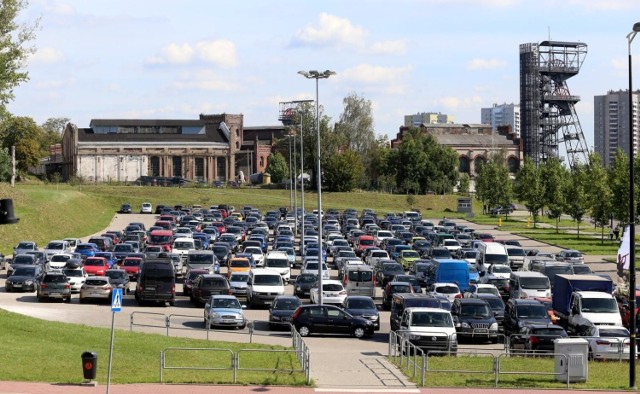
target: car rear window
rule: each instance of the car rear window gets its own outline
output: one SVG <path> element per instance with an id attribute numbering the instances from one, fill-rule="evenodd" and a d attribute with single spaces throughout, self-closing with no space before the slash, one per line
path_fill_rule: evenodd
<path id="1" fill-rule="evenodd" d="M 108 284 L 108 282 L 107 280 L 99 279 L 88 279 L 84 282 L 88 285 L 97 286 L 103 286 Z"/>
<path id="2" fill-rule="evenodd" d="M 221 278 L 205 278 L 202 282 L 202 287 L 216 288 L 223 287 L 227 287 L 227 282 L 225 279 Z"/>

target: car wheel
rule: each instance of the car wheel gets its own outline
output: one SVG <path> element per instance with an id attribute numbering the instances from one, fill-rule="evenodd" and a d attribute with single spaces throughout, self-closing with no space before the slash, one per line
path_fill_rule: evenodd
<path id="1" fill-rule="evenodd" d="M 169 306 L 173 306 L 171 307 L 175 306 L 175 301 L 173 298 L 170 302 L 169 300 Z"/>
<path id="2" fill-rule="evenodd" d="M 301 337 L 307 337 L 310 333 L 310 331 L 308 327 L 306 326 L 302 326 L 300 327 L 299 327 L 298 331 Z"/>
<path id="3" fill-rule="evenodd" d="M 362 327 L 356 327 L 353 331 L 353 336 L 359 339 L 363 338 L 365 336 L 366 332 L 364 328 Z"/>
<path id="4" fill-rule="evenodd" d="M 5 287 L 5 291 L 8 293 L 12 291 L 10 288 Z"/>
<path id="5" fill-rule="evenodd" d="M 39 302 L 43 302 L 43 298 L 42 297 L 38 295 L 37 297 L 37 301 Z"/>
<path id="6" fill-rule="evenodd" d="M 238 328 L 242 330 L 246 328 L 247 324 L 245 321 L 241 326 L 238 326 L 240 327 Z"/>
<path id="7" fill-rule="evenodd" d="M 71 303 L 71 296 L 69 296 L 69 297 L 63 300 L 63 301 L 67 303 Z"/>

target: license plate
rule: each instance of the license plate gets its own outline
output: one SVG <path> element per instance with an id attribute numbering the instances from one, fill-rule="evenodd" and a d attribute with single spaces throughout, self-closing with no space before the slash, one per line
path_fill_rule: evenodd
<path id="1" fill-rule="evenodd" d="M 224 324 L 231 324 L 235 322 L 234 320 L 227 319 L 223 319 L 222 322 Z"/>
<path id="2" fill-rule="evenodd" d="M 283 322 L 287 322 L 291 321 L 291 318 L 289 317 L 284 317 L 280 320 Z"/>
<path id="3" fill-rule="evenodd" d="M 146 289 L 149 290 L 154 290 L 157 288 L 154 286 L 147 286 Z"/>
<path id="4" fill-rule="evenodd" d="M 102 296 L 102 294 L 98 293 L 91 293 L 92 296 L 97 297 Z"/>
<path id="5" fill-rule="evenodd" d="M 479 334 L 484 334 L 488 333 L 488 330 L 486 329 L 476 329 L 475 328 L 474 333 Z"/>
<path id="6" fill-rule="evenodd" d="M 22 286 L 22 284 L 14 284 L 13 288 L 14 287 L 17 288 L 21 288 Z"/>
<path id="7" fill-rule="evenodd" d="M 51 293 L 50 292 L 49 297 L 56 298 L 61 298 L 62 296 L 62 294 L 60 293 Z"/>

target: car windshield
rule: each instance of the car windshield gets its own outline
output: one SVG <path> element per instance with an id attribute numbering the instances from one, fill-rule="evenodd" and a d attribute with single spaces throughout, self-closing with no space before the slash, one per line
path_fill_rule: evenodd
<path id="1" fill-rule="evenodd" d="M 241 267 L 250 268 L 251 266 L 249 260 L 243 259 L 235 259 L 230 262 L 230 267 L 234 267 L 236 268 Z"/>
<path id="2" fill-rule="evenodd" d="M 440 286 L 436 287 L 435 291 L 438 293 L 445 294 L 456 294 L 460 292 L 458 287 L 454 286 L 450 286 L 448 285 L 446 286 Z"/>
<path id="3" fill-rule="evenodd" d="M 64 246 L 63 243 L 59 242 L 52 242 L 47 245 L 46 249 L 63 249 Z"/>
<path id="4" fill-rule="evenodd" d="M 477 258 L 478 253 L 474 251 L 469 251 L 464 253 L 464 257 L 465 259 L 467 258 L 471 259 L 472 258 Z"/>
<path id="5" fill-rule="evenodd" d="M 246 283 L 248 281 L 249 275 L 244 273 L 233 273 L 230 278 L 229 281 L 232 282 L 244 282 Z"/>
<path id="6" fill-rule="evenodd" d="M 188 258 L 190 264 L 213 264 L 214 258 L 213 254 L 200 253 L 197 253 L 193 254 L 189 254 Z"/>
<path id="7" fill-rule="evenodd" d="M 410 293 L 411 291 L 411 286 L 405 285 L 395 285 L 390 289 L 395 293 Z"/>
<path id="8" fill-rule="evenodd" d="M 451 257 L 450 253 L 448 249 L 434 249 L 432 252 L 433 257 L 438 258 L 447 258 Z"/>
<path id="9" fill-rule="evenodd" d="M 81 269 L 64 269 L 63 272 L 67 277 L 82 277 L 83 275 L 83 273 Z"/>
<path id="10" fill-rule="evenodd" d="M 108 284 L 108 281 L 104 279 L 94 279 L 88 278 L 85 283 L 86 285 L 97 286 L 103 286 Z"/>
<path id="11" fill-rule="evenodd" d="M 383 270 L 388 273 L 395 274 L 403 274 L 404 270 L 401 265 L 397 264 L 393 263 L 395 264 L 384 264 L 383 266 Z"/>
<path id="12" fill-rule="evenodd" d="M 149 242 L 153 244 L 169 244 L 171 241 L 172 237 L 168 235 L 151 235 L 149 239 Z"/>
<path id="13" fill-rule="evenodd" d="M 483 305 L 479 304 L 467 304 L 461 306 L 461 315 L 466 317 L 483 318 L 489 318 L 492 314 L 488 305 L 487 304 Z"/>
<path id="14" fill-rule="evenodd" d="M 517 316 L 521 318 L 538 319 L 548 319 L 548 314 L 547 310 L 544 306 L 540 305 L 521 305 L 517 307 Z"/>
<path id="15" fill-rule="evenodd" d="M 84 263 L 85 266 L 105 266 L 104 261 L 97 259 L 86 259 Z M 126 266 L 126 262 L 125 260 L 125 264 Z"/>
<path id="16" fill-rule="evenodd" d="M 508 285 L 508 279 L 504 278 L 490 278 L 487 282 L 489 283 L 487 284 L 492 284 L 498 288 L 504 287 Z"/>
<path id="17" fill-rule="evenodd" d="M 141 262 L 140 260 L 136 259 L 127 260 L 125 259 L 123 263 L 124 266 L 132 267 L 139 266 Z"/>
<path id="18" fill-rule="evenodd" d="M 405 258 L 418 258 L 421 256 L 415 251 L 405 251 L 403 252 L 402 253 L 402 257 Z"/>
<path id="19" fill-rule="evenodd" d="M 338 257 L 357 257 L 355 253 L 356 252 L 348 251 L 341 251 L 338 253 Z"/>
<path id="20" fill-rule="evenodd" d="M 30 265 L 35 263 L 35 260 L 33 256 L 29 255 L 18 255 L 13 259 L 12 264 L 16 265 L 19 264 L 26 264 Z"/>
<path id="21" fill-rule="evenodd" d="M 477 293 L 482 294 L 497 294 L 497 289 L 493 287 L 479 287 L 477 291 Z"/>
<path id="22" fill-rule="evenodd" d="M 109 271 L 109 270 L 105 272 L 105 276 L 106 276 L 112 279 L 123 279 L 129 275 L 124 271 Z"/>
<path id="23" fill-rule="evenodd" d="M 340 291 L 344 290 L 343 286 L 339 284 L 336 284 L 330 283 L 328 284 L 323 284 L 323 291 L 330 291 L 334 292 L 336 291 Z"/>
<path id="24" fill-rule="evenodd" d="M 520 277 L 520 284 L 523 289 L 536 289 L 534 290 L 548 289 L 550 286 L 549 278 L 545 277 Z"/>
<path id="25" fill-rule="evenodd" d="M 524 249 L 518 248 L 508 248 L 507 251 L 509 256 L 524 256 L 526 255 L 524 251 Z"/>
<path id="26" fill-rule="evenodd" d="M 484 300 L 489 304 L 490 308 L 494 311 L 501 311 L 505 309 L 505 306 L 503 302 L 500 298 L 495 298 L 491 297 L 493 298 L 485 298 Z"/>
<path id="27" fill-rule="evenodd" d="M 256 275 L 254 278 L 254 285 L 258 285 L 275 286 L 281 285 L 282 281 L 280 275 Z"/>
<path id="28" fill-rule="evenodd" d="M 16 247 L 16 249 L 35 249 L 34 244 L 30 243 L 19 243 Z"/>
<path id="29" fill-rule="evenodd" d="M 129 252 L 133 251 L 133 246 L 130 244 L 118 244 L 114 246 L 114 252 Z"/>
<path id="30" fill-rule="evenodd" d="M 308 284 L 315 283 L 317 280 L 317 276 L 313 275 L 299 275 L 296 280 L 297 283 L 304 283 Z"/>
<path id="31" fill-rule="evenodd" d="M 629 336 L 629 331 L 625 329 L 611 328 L 600 328 L 599 331 L 599 337 L 621 337 L 628 338 Z"/>
<path id="32" fill-rule="evenodd" d="M 222 278 L 206 278 L 204 279 L 203 279 L 200 286 L 203 288 L 218 288 L 223 287 L 223 288 L 227 287 L 227 283 L 226 279 Z"/>
<path id="33" fill-rule="evenodd" d="M 358 299 L 353 299 L 347 300 L 346 305 L 345 303 L 345 308 L 350 309 L 376 309 L 376 307 L 372 299 L 360 298 L 356 298 Z"/>
<path id="34" fill-rule="evenodd" d="M 512 271 L 509 266 L 503 265 L 494 265 L 492 269 L 492 272 L 497 273 L 511 273 Z"/>
<path id="35" fill-rule="evenodd" d="M 574 258 L 578 258 L 582 257 L 581 253 L 577 252 L 569 252 L 564 256 Z"/>
<path id="36" fill-rule="evenodd" d="M 91 245 L 87 244 L 80 244 L 76 246 L 76 250 L 91 250 L 95 248 Z"/>
<path id="37" fill-rule="evenodd" d="M 34 276 L 36 271 L 35 268 L 21 267 L 15 269 L 12 275 L 13 276 Z"/>
<path id="38" fill-rule="evenodd" d="M 289 266 L 289 262 L 288 259 L 266 259 L 268 260 L 264 263 L 266 267 L 285 268 Z"/>
<path id="39" fill-rule="evenodd" d="M 213 307 L 216 308 L 237 309 L 241 309 L 241 307 L 240 303 L 237 299 L 229 298 L 216 298 L 218 299 L 213 299 Z"/>
<path id="40" fill-rule="evenodd" d="M 276 300 L 273 305 L 273 310 L 295 310 L 301 303 L 299 299 L 291 298 L 288 298 L 284 299 Z"/>
<path id="41" fill-rule="evenodd" d="M 451 317 L 448 313 L 426 312 L 415 312 L 412 317 L 411 322 L 411 326 L 428 327 L 452 327 L 453 323 Z"/>
<path id="42" fill-rule="evenodd" d="M 508 256 L 505 254 L 485 254 L 485 264 L 501 264 L 508 265 L 509 263 Z"/>
<path id="43" fill-rule="evenodd" d="M 616 300 L 612 298 L 582 298 L 582 312 L 601 313 L 614 313 L 618 311 L 617 304 Z"/>
<path id="44" fill-rule="evenodd" d="M 67 282 L 67 277 L 64 275 L 46 275 L 43 281 L 47 283 L 63 283 Z"/>

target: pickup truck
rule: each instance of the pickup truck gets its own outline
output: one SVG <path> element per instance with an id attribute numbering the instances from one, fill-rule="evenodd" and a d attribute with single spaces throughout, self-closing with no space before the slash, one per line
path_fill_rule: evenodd
<path id="1" fill-rule="evenodd" d="M 456 329 L 450 312 L 439 308 L 421 307 L 411 307 L 405 309 L 400 322 L 400 328 L 397 332 L 400 337 L 416 346 L 426 353 L 432 352 L 436 352 L 441 354 L 445 352 L 455 355 L 457 351 L 457 338 Z"/>
<path id="2" fill-rule="evenodd" d="M 613 282 L 609 279 L 594 275 L 565 275 L 561 274 L 555 276 L 555 284 L 552 299 L 553 310 L 560 323 L 570 335 L 583 335 L 589 327 L 597 325 L 622 326 L 622 321 L 616 300 L 612 294 Z"/>

